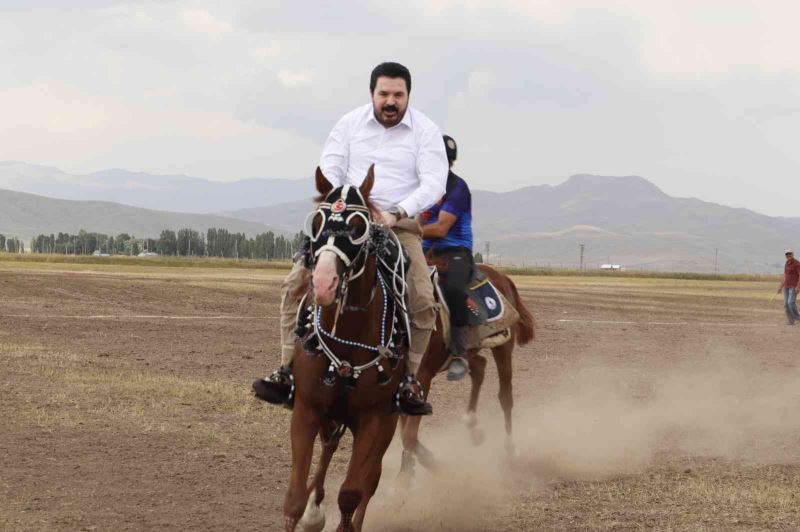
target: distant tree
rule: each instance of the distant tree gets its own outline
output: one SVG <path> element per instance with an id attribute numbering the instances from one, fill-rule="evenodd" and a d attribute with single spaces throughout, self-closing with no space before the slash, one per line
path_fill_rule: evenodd
<path id="1" fill-rule="evenodd" d="M 157 246 L 161 255 L 177 255 L 177 238 L 175 232 L 166 229 L 161 231 Z"/>
<path id="2" fill-rule="evenodd" d="M 6 249 L 6 238 L 4 235 L 0 234 L 0 252 L 4 252 Z"/>
<path id="3" fill-rule="evenodd" d="M 474 262 L 477 264 L 483 263 L 483 258 L 480 252 L 476 252 L 474 256 Z"/>

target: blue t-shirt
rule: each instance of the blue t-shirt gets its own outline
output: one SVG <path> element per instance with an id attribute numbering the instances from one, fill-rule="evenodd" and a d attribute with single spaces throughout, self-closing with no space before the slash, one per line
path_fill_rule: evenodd
<path id="1" fill-rule="evenodd" d="M 448 175 L 445 194 L 439 202 L 419 215 L 422 225 L 427 225 L 438 221 L 440 211 L 446 211 L 457 218 L 445 237 L 440 239 L 428 239 L 423 242 L 423 248 L 425 252 L 431 250 L 438 251 L 454 247 L 465 247 L 471 251 L 473 247 L 471 204 L 471 193 L 468 186 L 464 180 L 451 171 Z"/>

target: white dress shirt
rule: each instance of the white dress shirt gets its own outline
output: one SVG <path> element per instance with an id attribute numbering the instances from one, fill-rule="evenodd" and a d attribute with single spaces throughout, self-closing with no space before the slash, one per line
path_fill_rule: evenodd
<path id="1" fill-rule="evenodd" d="M 441 132 L 429 118 L 409 106 L 401 122 L 390 128 L 386 128 L 377 121 L 371 103 L 358 108 L 347 114 L 335 125 L 325 144 L 319 165 L 326 178 L 336 187 L 346 184 L 359 187 L 366 176 L 370 165 L 374 163 L 375 180 L 370 199 L 377 208 L 384 211 L 393 206 L 399 206 L 410 216 L 414 216 L 438 201 L 445 194 L 448 169 L 448 163 Z"/>

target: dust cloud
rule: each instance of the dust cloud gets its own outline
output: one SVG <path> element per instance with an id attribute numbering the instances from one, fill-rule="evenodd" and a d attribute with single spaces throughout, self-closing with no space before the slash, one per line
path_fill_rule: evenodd
<path id="1" fill-rule="evenodd" d="M 442 462 L 442 470 L 432 474 L 417 464 L 414 490 L 397 490 L 394 484 L 400 461 L 399 443 L 385 456 L 383 480 L 367 515 L 368 528 L 390 532 L 409 529 L 466 530 L 492 529 L 492 515 L 514 513 L 512 493 L 519 495 L 528 490 L 541 490 L 554 481 L 598 478 L 639 472 L 664 455 L 717 457 L 754 464 L 800 462 L 800 369 L 768 367 L 743 355 L 719 350 L 661 370 L 610 366 L 606 363 L 583 364 L 580 369 L 521 400 L 519 391 L 514 411 L 514 442 L 518 453 L 510 460 L 505 453 L 501 411 L 489 392 L 483 397 L 479 419 L 487 440 L 478 448 L 471 443 L 466 427 L 455 421 L 435 428 L 426 420 L 421 427 L 421 439 Z"/>

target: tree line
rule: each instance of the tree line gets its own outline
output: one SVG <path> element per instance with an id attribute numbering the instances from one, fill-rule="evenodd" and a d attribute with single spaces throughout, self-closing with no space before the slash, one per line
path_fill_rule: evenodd
<path id="1" fill-rule="evenodd" d="M 24 253 L 25 251 L 24 243 L 15 237 L 8 237 L 8 238 L 4 235 L 0 234 L 0 252 L 17 253 Z"/>
<path id="2" fill-rule="evenodd" d="M 142 251 L 167 256 L 206 256 L 232 258 L 290 259 L 302 245 L 303 237 L 302 233 L 298 233 L 291 238 L 269 232 L 259 234 L 252 238 L 247 238 L 244 233 L 232 233 L 223 228 L 210 228 L 205 234 L 192 229 L 184 228 L 177 231 L 166 229 L 161 231 L 159 238 L 140 238 L 124 233 L 115 236 L 81 230 L 77 234 L 61 233 L 48 235 L 40 234 L 31 240 L 30 248 L 33 253 L 87 255 L 99 254 L 118 255 L 139 255 Z M 5 237 L 0 236 L 1 241 L 5 241 Z M 18 240 L 14 239 L 17 244 L 22 245 Z M 10 243 L 6 247 L 11 251 Z"/>

